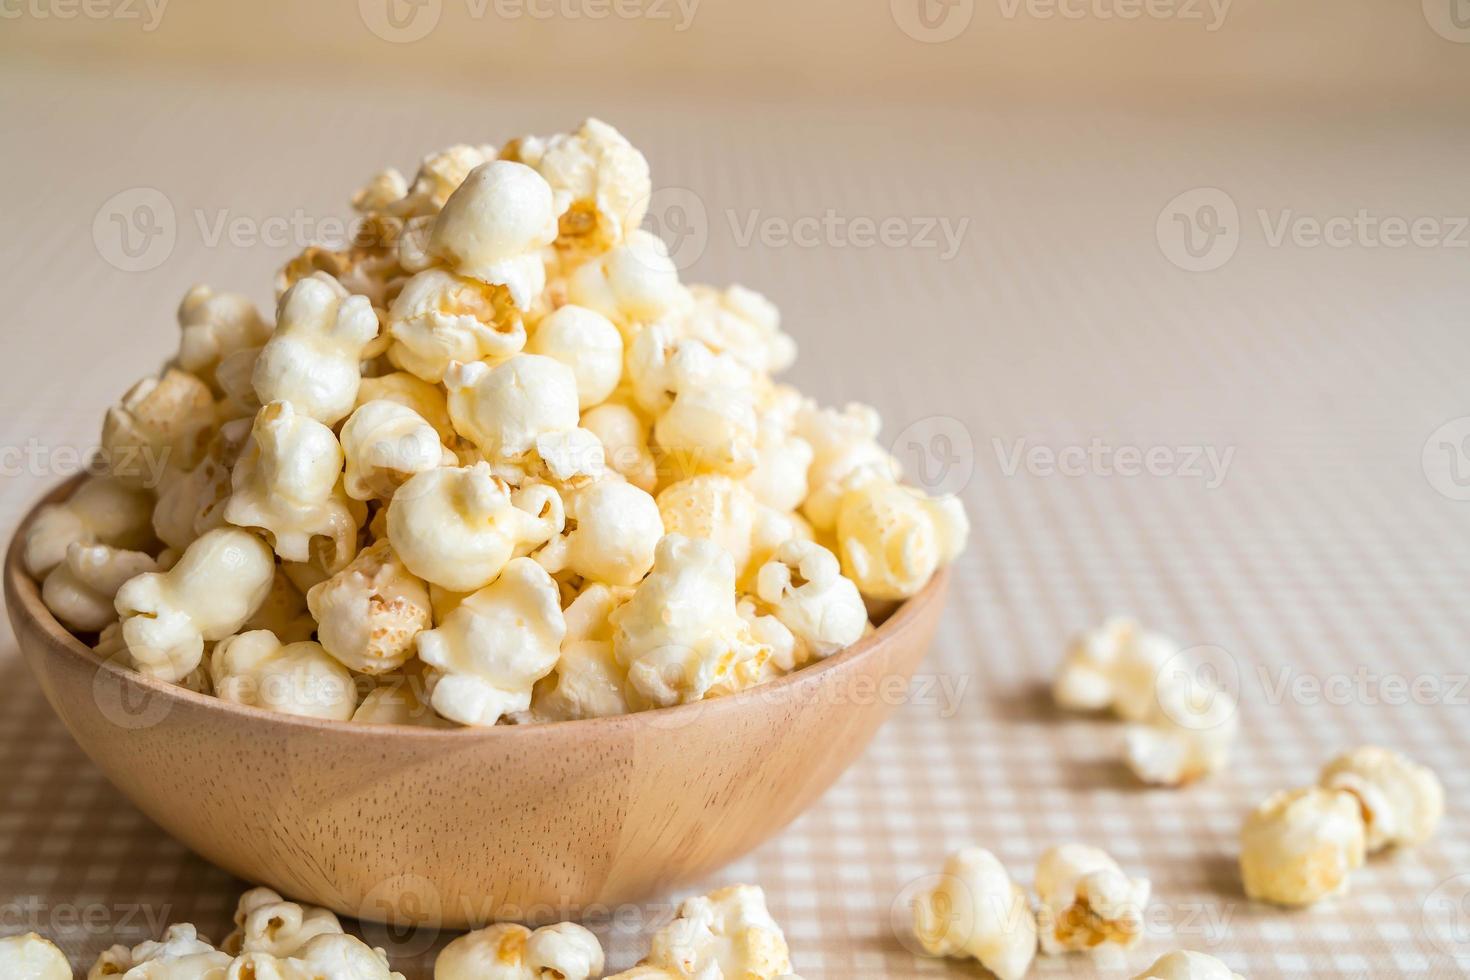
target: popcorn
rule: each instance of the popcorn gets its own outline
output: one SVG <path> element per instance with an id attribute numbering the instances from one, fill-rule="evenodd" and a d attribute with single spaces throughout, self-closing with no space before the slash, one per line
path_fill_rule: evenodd
<path id="1" fill-rule="evenodd" d="M 305 600 L 319 625 L 319 639 L 323 647 L 342 664 L 355 672 L 378 675 L 399 669 L 414 654 L 414 636 L 432 626 L 432 606 L 425 582 L 410 573 L 396 556 L 389 541 L 379 541 L 360 553 L 343 571 L 311 589 Z"/>
<path id="2" fill-rule="evenodd" d="M 119 404 L 107 411 L 100 443 L 110 474 L 122 483 L 135 488 L 156 488 L 167 470 L 189 470 L 196 464 L 211 434 L 214 418 L 214 399 L 208 385 L 192 375 L 170 367 L 160 378 L 140 381 L 125 394 Z"/>
<path id="3" fill-rule="evenodd" d="M 772 980 L 791 971 L 789 952 L 784 934 L 767 909 L 764 891 L 756 886 L 736 885 L 684 900 L 675 919 L 653 936 L 650 952 L 641 965 L 665 970 L 675 977 L 721 977 L 745 980 Z"/>
<path id="4" fill-rule="evenodd" d="M 646 214 L 652 192 L 649 166 L 644 156 L 613 127 L 596 119 L 587 119 L 576 132 L 547 138 L 525 137 L 510 144 L 502 154 L 534 167 L 556 194 L 569 200 L 571 205 L 560 217 L 557 248 L 599 253 L 621 242 L 628 234 L 640 226 Z"/>
<path id="5" fill-rule="evenodd" d="M 580 409 L 584 411 L 605 401 L 617 387 L 623 372 L 624 346 L 619 330 L 602 314 L 574 305 L 565 305 L 545 317 L 537 324 L 526 348 L 529 353 L 550 357 L 569 367 L 574 375 Z"/>
<path id="6" fill-rule="evenodd" d="M 68 550 L 67 559 L 47 576 L 42 587 L 42 601 L 59 621 L 71 629 L 83 632 L 98 632 L 118 618 L 113 604 L 117 593 L 124 583 L 139 575 L 160 570 L 158 562 L 146 553 L 116 549 L 106 545 L 84 545 L 74 542 Z"/>
<path id="7" fill-rule="evenodd" d="M 1233 973 L 1222 961 L 1203 953 L 1191 951 L 1175 951 L 1161 957 L 1142 973 L 1135 976 L 1132 980 L 1245 980 L 1241 975 Z"/>
<path id="8" fill-rule="evenodd" d="M 631 599 L 612 613 L 614 653 L 620 665 L 627 669 L 631 688 L 650 705 L 665 706 L 699 700 L 718 689 L 734 690 L 757 676 L 771 652 L 757 644 L 735 606 L 735 567 L 727 551 L 712 542 L 671 532 L 658 543 L 653 571 L 640 583 Z"/>
<path id="9" fill-rule="evenodd" d="M 187 292 L 178 310 L 178 319 L 181 330 L 180 344 L 176 362 L 178 367 L 196 376 L 219 392 L 214 373 L 224 359 L 243 350 L 263 347 L 272 332 L 272 327 L 262 319 L 252 302 L 245 296 L 234 293 L 219 293 L 204 285 L 196 285 Z"/>
<path id="10" fill-rule="evenodd" d="M 225 526 L 224 509 L 232 490 L 232 472 L 251 435 L 253 419 L 240 418 L 225 422 L 215 434 L 198 464 L 187 472 L 171 471 L 162 485 L 152 519 L 153 528 L 158 538 L 171 548 L 182 549 L 206 531 Z"/>
<path id="11" fill-rule="evenodd" d="M 1331 760 L 1322 772 L 1318 783 L 1327 789 L 1348 791 L 1357 799 L 1365 826 L 1367 852 L 1372 853 L 1391 847 L 1404 847 L 1422 843 L 1432 836 L 1444 813 L 1444 789 L 1435 773 L 1394 751 L 1374 746 L 1362 746 Z"/>
<path id="12" fill-rule="evenodd" d="M 665 531 L 658 505 L 648 493 L 621 480 L 609 479 L 593 483 L 566 496 L 565 501 L 569 531 L 552 541 L 534 556 L 544 569 L 554 574 L 565 571 L 588 580 L 614 585 L 631 586 L 642 580 L 654 563 L 654 552 Z"/>
<path id="13" fill-rule="evenodd" d="M 278 567 L 272 580 L 270 589 L 261 605 L 243 624 L 240 631 L 267 630 L 275 634 L 284 644 L 310 639 L 317 630 L 317 623 L 308 610 L 305 598 L 282 567 Z"/>
<path id="14" fill-rule="evenodd" d="M 590 931 L 574 923 L 565 922 L 533 930 L 517 924 L 499 923 L 462 935 L 447 945 L 439 955 L 434 966 L 434 980 L 589 980 L 602 976 L 604 957 L 600 943 Z"/>
<path id="15" fill-rule="evenodd" d="M 780 373 L 790 367 L 796 359 L 796 343 L 790 336 L 780 332 L 780 312 L 764 295 L 743 286 L 734 285 L 723 291 L 706 286 L 691 286 L 689 290 L 693 303 L 675 318 L 682 334 L 699 340 L 716 352 L 726 352 L 753 370 L 768 374 Z"/>
<path id="16" fill-rule="evenodd" d="M 1111 709 L 1127 721 L 1146 721 L 1158 711 L 1158 698 L 1164 666 L 1179 648 L 1165 636 L 1144 630 L 1134 620 L 1114 617 L 1098 628 L 1079 636 L 1070 647 L 1053 687 L 1053 694 L 1058 704 L 1067 709 L 1090 711 Z"/>
<path id="17" fill-rule="evenodd" d="M 399 371 L 372 378 L 363 378 L 359 390 L 356 408 L 379 399 L 399 404 L 413 411 L 431 425 L 446 444 L 452 442 L 456 436 L 448 413 L 446 393 L 438 385 L 425 381 L 406 371 Z"/>
<path id="18" fill-rule="evenodd" d="M 1051 955 L 1069 951 L 1094 950 L 1105 945 L 1131 949 L 1140 940 L 1143 926 L 1143 911 L 1151 889 L 1148 880 L 1127 877 L 1115 861 L 1101 849 L 1076 843 L 1051 848 L 1042 855 L 1036 872 L 1035 887 L 1041 903 L 1038 915 L 1038 932 L 1043 953 Z"/>
<path id="19" fill-rule="evenodd" d="M 379 685 L 365 695 L 352 717 L 353 723 L 390 724 L 434 728 L 456 727 L 452 723 L 436 714 L 426 699 L 425 680 L 418 670 L 409 672 L 379 676 Z"/>
<path id="20" fill-rule="evenodd" d="M 358 695 L 351 673 L 315 642 L 304 641 L 283 645 L 275 635 L 264 629 L 228 637 L 217 644 L 211 656 L 209 669 L 215 695 L 228 701 L 288 714 L 345 721 L 351 718 L 357 706 Z"/>
<path id="21" fill-rule="evenodd" d="M 631 711 L 627 691 L 627 674 L 614 655 L 610 615 L 633 594 L 632 588 L 616 588 L 600 583 L 592 583 L 564 609 L 566 634 L 562 642 L 560 657 L 553 673 L 542 679 L 533 691 L 531 720 L 556 721 L 620 715 Z"/>
<path id="22" fill-rule="evenodd" d="M 437 672 L 431 695 L 432 706 L 443 716 L 466 725 L 487 726 L 495 724 L 504 715 L 529 708 L 533 685 L 555 667 L 566 628 L 556 584 L 533 560 L 520 558 L 510 561 L 492 584 L 467 597 L 437 628 L 417 634 L 418 657 Z"/>
<path id="23" fill-rule="evenodd" d="M 338 281 L 324 273 L 315 273 L 293 284 L 280 299 L 277 328 L 257 359 L 251 380 L 261 404 L 279 401 L 289 402 L 296 412 L 330 426 L 345 418 L 355 406 L 360 379 L 359 363 L 378 334 L 378 320 L 367 297 L 350 294 Z"/>
<path id="24" fill-rule="evenodd" d="M 963 549 L 970 529 L 962 506 L 955 497 L 928 498 L 920 491 L 883 480 L 873 480 L 845 493 L 839 505 L 836 532 L 844 573 L 854 580 L 863 594 L 872 599 L 904 599 L 918 593 L 941 565 L 951 562 Z"/>
<path id="25" fill-rule="evenodd" d="M 1220 769 L 1228 761 L 1229 751 L 1238 729 L 1237 705 L 1233 697 L 1186 675 L 1182 680 L 1159 684 L 1158 706 L 1148 721 L 1129 725 L 1124 734 L 1124 755 L 1126 763 L 1143 782 L 1157 785 L 1180 786 Z"/>
<path id="26" fill-rule="evenodd" d="M 247 445 L 231 476 L 234 492 L 224 509 L 225 520 L 238 526 L 262 529 L 270 538 L 277 554 L 288 561 L 301 562 L 311 559 L 311 539 L 323 536 L 330 544 L 328 571 L 342 567 L 355 555 L 357 530 L 366 518 L 364 507 L 346 496 L 342 481 L 344 453 L 331 429 L 297 410 L 290 402 L 279 401 L 268 404 L 255 418 Z"/>
<path id="27" fill-rule="evenodd" d="M 858 641 L 868 627 L 867 609 L 856 585 L 841 574 L 839 563 L 831 552 L 814 542 L 793 539 L 781 544 L 772 560 L 762 565 L 757 574 L 757 595 L 781 623 L 789 629 L 802 648 L 800 663 L 813 658 L 822 659 Z"/>
<path id="28" fill-rule="evenodd" d="M 224 942 L 221 948 L 235 956 L 245 953 L 263 952 L 278 957 L 295 956 L 315 937 L 322 935 L 342 934 L 343 929 L 336 915 L 324 908 L 290 902 L 269 888 L 258 887 L 245 892 L 238 901 L 234 919 L 236 929 Z"/>
<path id="29" fill-rule="evenodd" d="M 67 958 L 55 945 L 34 932 L 0 938 L 0 975 L 15 980 L 72 980 L 73 975 Z"/>
<path id="30" fill-rule="evenodd" d="M 604 477 L 607 473 L 603 446 L 595 434 L 585 429 L 575 429 L 547 432 L 536 436 L 535 453 L 539 466 L 532 465 L 529 471 L 540 477 L 547 478 L 565 488 L 583 487 Z"/>
<path id="31" fill-rule="evenodd" d="M 441 443 L 439 434 L 430 423 L 413 410 L 393 401 L 376 400 L 358 406 L 341 429 L 340 442 L 346 463 L 344 488 L 349 497 L 362 501 L 392 497 L 398 486 L 417 473 L 458 463 L 457 457 Z"/>
<path id="32" fill-rule="evenodd" d="M 1025 975 L 1034 958 L 1037 946 L 1037 923 L 1024 891 L 1014 882 L 992 852 L 979 848 L 967 848 L 952 855 L 947 861 L 941 882 L 931 891 L 918 897 L 914 904 L 914 932 L 925 952 L 935 957 L 974 958 L 1001 980 L 1017 980 Z"/>
<path id="33" fill-rule="evenodd" d="M 121 945 L 115 945 L 101 954 L 87 975 L 87 980 L 104 980 L 111 977 L 120 980 L 223 980 L 232 961 L 230 954 L 215 949 L 205 938 L 200 937 L 192 924 L 182 923 L 169 926 L 161 941 L 146 941 L 130 949 Z"/>
<path id="34" fill-rule="evenodd" d="M 759 504 L 744 486 L 726 476 L 706 475 L 684 479 L 667 487 L 656 496 L 666 533 L 710 540 L 725 550 L 733 560 L 738 576 L 750 563 L 754 530 L 760 511 Z"/>
<path id="35" fill-rule="evenodd" d="M 520 352 L 527 342 L 524 323 L 507 290 L 437 268 L 429 268 L 409 278 L 388 312 L 388 331 L 393 341 L 387 353 L 391 363 L 427 382 L 439 383 L 452 362 L 503 361 Z"/>
<path id="36" fill-rule="evenodd" d="M 629 232 L 624 243 L 579 266 L 567 279 L 567 301 L 600 313 L 624 330 L 626 338 L 631 335 L 633 324 L 650 324 L 669 313 L 682 309 L 691 302 L 688 292 L 679 282 L 677 269 L 664 242 L 649 232 L 636 229 Z"/>
<path id="37" fill-rule="evenodd" d="M 802 406 L 795 414 L 795 432 L 813 449 L 813 459 L 808 471 L 809 494 L 802 506 L 803 512 L 820 533 L 835 528 L 840 503 L 847 491 L 863 481 L 876 478 L 896 479 L 898 472 L 897 462 L 875 441 L 882 425 L 876 409 L 857 403 L 849 403 L 843 410 L 820 409 L 810 404 Z"/>
<path id="38" fill-rule="evenodd" d="M 407 182 L 403 175 L 395 168 L 390 167 L 376 174 L 362 187 L 353 194 L 351 201 L 354 210 L 365 213 L 385 211 L 408 195 L 409 191 Z"/>
<path id="39" fill-rule="evenodd" d="M 635 486 L 652 494 L 658 482 L 657 463 L 647 444 L 644 424 L 633 409 L 619 402 L 609 402 L 600 404 L 582 415 L 581 426 L 594 434 L 603 445 L 607 465 Z"/>
<path id="40" fill-rule="evenodd" d="M 432 225 L 428 250 L 463 275 L 493 285 L 506 286 L 516 307 L 525 310 L 545 286 L 545 271 L 540 251 L 555 240 L 560 209 L 546 180 L 528 166 L 498 159 L 475 167 L 449 198 Z"/>
<path id="41" fill-rule="evenodd" d="M 814 456 L 811 445 L 791 431 L 791 420 L 782 407 L 764 409 L 758 415 L 754 447 L 755 465 L 742 481 L 761 503 L 783 512 L 795 511 L 808 496 L 808 472 Z"/>
<path id="42" fill-rule="evenodd" d="M 404 980 L 403 975 L 390 970 L 385 951 L 372 948 L 353 936 L 331 933 L 314 937 L 295 956 L 277 957 L 265 952 L 246 952 L 229 964 L 223 980 Z"/>
<path id="43" fill-rule="evenodd" d="M 200 665 L 206 641 L 219 641 L 234 633 L 261 606 L 270 590 L 275 568 L 270 549 L 261 539 L 245 531 L 233 528 L 210 531 L 189 545 L 178 562 L 166 572 L 141 574 L 125 583 L 116 594 L 115 606 L 121 618 L 122 637 L 139 671 L 176 684 Z"/>
<path id="44" fill-rule="evenodd" d="M 1285 906 L 1306 906 L 1330 895 L 1346 892 L 1348 873 L 1362 865 L 1365 851 L 1365 828 L 1359 801 L 1351 792 L 1318 788 L 1308 788 L 1277 792 L 1260 805 L 1246 818 L 1241 835 L 1240 865 L 1246 892 L 1252 898 Z"/>
<path id="45" fill-rule="evenodd" d="M 454 592 L 472 592 L 490 584 L 515 555 L 528 553 L 562 531 L 564 520 L 562 502 L 554 489 L 539 483 L 512 494 L 507 484 L 493 477 L 485 462 L 468 467 L 445 467 L 418 474 L 399 488 L 389 509 L 388 537 L 396 554 L 413 575 Z"/>
<path id="46" fill-rule="evenodd" d="M 454 365 L 445 376 L 451 418 L 457 430 L 472 441 L 491 463 L 513 463 L 523 460 L 535 447 L 538 435 L 577 428 L 579 419 L 576 380 L 571 370 L 559 361 L 540 355 L 524 354 L 495 367 L 479 362 Z"/>
<path id="47" fill-rule="evenodd" d="M 400 217 L 409 218 L 436 215 L 474 169 L 496 158 L 497 154 L 493 147 L 458 144 L 423 157 L 412 185 L 400 199 L 390 202 L 385 210 Z M 386 183 L 380 193 L 386 194 L 394 182 L 390 175 L 384 182 L 375 177 L 374 183 Z M 365 202 L 377 194 L 359 192 Z"/>
<path id="48" fill-rule="evenodd" d="M 66 500 L 42 507 L 26 529 L 23 544 L 23 563 L 32 576 L 42 578 L 65 560 L 72 544 L 103 544 L 126 550 L 140 550 L 150 543 L 153 537 L 149 524 L 153 498 L 147 492 L 107 476 L 95 476 L 84 480 Z"/>

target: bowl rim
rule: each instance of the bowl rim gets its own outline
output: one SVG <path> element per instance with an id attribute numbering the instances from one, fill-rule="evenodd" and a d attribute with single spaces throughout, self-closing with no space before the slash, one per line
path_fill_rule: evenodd
<path id="1" fill-rule="evenodd" d="M 612 735 L 620 730 L 675 729 L 697 722 L 697 716 L 736 711 L 755 702 L 774 701 L 799 696 L 798 687 L 816 688 L 822 679 L 869 658 L 874 651 L 920 618 L 923 610 L 946 597 L 950 566 L 941 567 L 917 594 L 900 603 L 882 623 L 852 645 L 824 659 L 767 682 L 730 695 L 622 715 L 531 724 L 437 728 L 389 723 L 364 723 L 295 715 L 241 704 L 191 690 L 102 659 L 56 619 L 41 599 L 40 585 L 23 566 L 24 535 L 43 507 L 66 499 L 88 476 L 82 473 L 55 486 L 32 505 L 16 527 L 6 554 L 4 587 L 10 617 L 20 617 L 34 625 L 47 641 L 48 655 L 57 653 L 119 679 L 119 683 L 139 685 L 151 694 L 206 710 L 299 730 L 359 736 L 384 735 L 421 739 L 466 741 L 470 739 L 530 737 L 537 734 L 572 733 L 596 736 L 600 731 Z"/>

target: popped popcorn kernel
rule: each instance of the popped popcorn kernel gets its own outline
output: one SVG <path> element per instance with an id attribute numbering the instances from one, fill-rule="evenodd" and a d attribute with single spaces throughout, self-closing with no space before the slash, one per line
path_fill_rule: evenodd
<path id="1" fill-rule="evenodd" d="M 1104 946 L 1130 948 L 1140 942 L 1143 926 L 1143 913 L 1150 891 L 1149 881 L 1139 878 L 1129 878 L 1110 855 L 1098 848 L 1077 844 L 1066 844 L 1050 849 L 1042 855 L 1036 874 L 1035 887 L 1041 903 L 1038 915 L 1038 928 L 1042 952 L 1051 955 L 1071 951 L 1092 951 Z"/>
<path id="2" fill-rule="evenodd" d="M 1304 788 L 1274 793 L 1247 816 L 1241 834 L 1240 865 L 1246 893 L 1252 898 L 1284 906 L 1304 906 L 1347 890 L 1349 873 L 1362 865 L 1366 848 L 1364 821 L 1357 797 L 1344 790 Z"/>
<path id="3" fill-rule="evenodd" d="M 1433 834 L 1444 813 L 1444 790 L 1435 772 L 1391 750 L 1375 746 L 1361 746 L 1332 760 L 1323 768 L 1319 781 L 1324 788 L 1347 791 L 1357 799 L 1365 826 L 1367 852 L 1372 853 L 1391 847 L 1413 846 L 1428 840 Z"/>
<path id="4" fill-rule="evenodd" d="M 981 848 L 967 848 L 952 855 L 945 864 L 942 880 L 934 889 L 918 897 L 914 904 L 914 933 L 927 954 L 938 957 L 973 958 L 1001 980 L 1017 980 L 1025 975 L 1035 956 L 1037 945 L 1037 922 L 1024 891 L 1016 884 L 993 854 Z"/>

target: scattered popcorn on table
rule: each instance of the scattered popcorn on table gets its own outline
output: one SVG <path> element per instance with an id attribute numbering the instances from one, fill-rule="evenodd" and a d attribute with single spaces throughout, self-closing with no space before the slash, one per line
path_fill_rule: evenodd
<path id="1" fill-rule="evenodd" d="M 1186 674 L 1180 679 L 1159 686 L 1157 708 L 1147 721 L 1128 725 L 1124 735 L 1124 758 L 1131 770 L 1144 782 L 1157 785 L 1181 786 L 1221 769 L 1226 763 L 1239 726 L 1235 699 L 1226 692 L 1216 690 Z"/>
<path id="2" fill-rule="evenodd" d="M 1109 946 L 1131 949 L 1142 936 L 1144 908 L 1150 894 L 1150 884 L 1146 879 L 1128 877 L 1110 855 L 1098 848 L 1075 843 L 1052 847 L 1040 857 L 1034 884 L 1041 904 L 1038 914 L 1038 930 L 1042 952 L 1051 955 L 1073 951 L 1090 951 Z"/>
<path id="3" fill-rule="evenodd" d="M 1309 905 L 1348 888 L 1348 873 L 1362 865 L 1365 852 L 1365 827 L 1358 799 L 1348 791 L 1317 788 L 1305 788 L 1274 793 L 1247 816 L 1241 834 L 1240 865 L 1246 893 L 1251 898 L 1289 907 Z"/>
<path id="4" fill-rule="evenodd" d="M 1114 618 L 1078 637 L 1073 643 L 1054 682 L 1053 693 L 1058 704 L 1067 709 L 1085 711 L 1111 710 L 1125 720 L 1139 722 L 1148 720 L 1158 710 L 1157 693 L 1161 670 L 1179 648 L 1166 637 L 1143 629 L 1132 619 Z"/>
<path id="5" fill-rule="evenodd" d="M 1175 951 L 1162 956 L 1143 972 L 1135 976 L 1132 980 L 1245 980 L 1239 974 L 1235 974 L 1222 962 L 1213 956 L 1193 951 Z"/>
<path id="6" fill-rule="evenodd" d="M 35 932 L 0 938 L 0 976 L 17 980 L 72 980 L 73 975 L 68 960 L 56 946 Z"/>
<path id="7" fill-rule="evenodd" d="M 316 936 L 343 933 L 340 922 L 335 914 L 324 908 L 290 902 L 269 888 L 259 887 L 245 892 L 238 901 L 234 919 L 236 928 L 221 945 L 221 949 L 235 956 L 252 952 L 264 952 L 278 957 L 293 956 Z"/>
<path id="8" fill-rule="evenodd" d="M 992 853 L 980 848 L 967 848 L 952 855 L 946 862 L 941 883 L 932 891 L 918 897 L 914 904 L 914 933 L 926 952 L 936 957 L 974 958 L 1001 980 L 1017 980 L 1025 975 L 1035 956 L 1038 942 L 1036 918 L 1024 891 L 1017 885 Z"/>
<path id="9" fill-rule="evenodd" d="M 650 953 L 637 967 L 607 978 L 611 980 L 642 980 L 694 978 L 713 980 L 771 980 L 791 974 L 790 956 L 784 934 L 767 909 L 763 890 L 757 886 L 735 885 L 683 901 L 676 918 L 653 937 Z"/>
<path id="10" fill-rule="evenodd" d="M 25 534 L 24 561 L 52 612 L 107 659 L 194 690 L 279 711 L 380 724 L 520 724 L 610 716 L 740 692 L 852 645 L 963 548 L 969 527 L 959 502 L 903 487 L 872 407 L 822 408 L 776 378 L 797 352 L 774 302 L 746 286 L 685 284 L 665 242 L 640 227 L 653 191 L 647 159 L 612 126 L 590 119 L 569 132 L 450 147 L 423 157 L 412 179 L 383 168 L 351 197 L 359 222 L 347 244 L 307 247 L 277 274 L 274 324 L 243 295 L 195 285 L 178 305 L 179 348 L 160 374 L 137 383 L 107 412 L 101 444 L 109 475 L 82 481 L 69 501 L 43 508 Z M 490 628 L 514 639 L 487 643 Z"/>
<path id="11" fill-rule="evenodd" d="M 144 942 L 130 948 L 117 944 L 100 955 L 87 975 L 87 980 L 103 980 L 110 977 L 119 980 L 224 980 L 233 959 L 229 954 L 214 948 L 207 939 L 200 937 L 192 924 L 182 923 L 169 926 L 162 940 Z"/>
<path id="12" fill-rule="evenodd" d="M 1323 788 L 1346 791 L 1357 799 L 1365 826 L 1367 852 L 1372 853 L 1391 847 L 1412 846 L 1423 842 L 1432 836 L 1444 812 L 1444 790 L 1435 772 L 1389 749 L 1373 746 L 1362 746 L 1332 760 L 1322 771 L 1319 782 Z"/>
<path id="13" fill-rule="evenodd" d="M 434 965 L 434 980 L 595 980 L 603 974 L 604 956 L 599 940 L 590 931 L 574 923 L 565 922 L 532 930 L 517 924 L 499 923 L 465 934 L 452 941 L 439 953 Z"/>

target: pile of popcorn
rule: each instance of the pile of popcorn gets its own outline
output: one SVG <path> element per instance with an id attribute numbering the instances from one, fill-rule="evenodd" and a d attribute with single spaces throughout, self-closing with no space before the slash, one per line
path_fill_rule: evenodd
<path id="1" fill-rule="evenodd" d="M 392 970 L 386 953 L 345 932 L 337 915 L 326 909 L 289 901 L 263 886 L 246 892 L 237 902 L 234 931 L 217 948 L 190 923 L 173 924 L 162 937 L 130 948 L 119 944 L 101 954 L 86 976 L 91 980 L 405 980 Z M 675 918 L 653 936 L 649 954 L 633 969 L 609 976 L 607 980 L 802 980 L 792 972 L 786 937 L 767 909 L 764 892 L 757 886 L 735 885 L 683 901 Z M 533 930 L 517 924 L 497 923 L 455 938 L 435 959 L 434 980 L 595 980 L 604 976 L 605 954 L 596 935 L 576 923 L 563 922 Z M 71 980 L 73 975 L 66 957 L 53 943 L 34 933 L 0 939 L 0 976 L 25 980 Z"/>
<path id="2" fill-rule="evenodd" d="M 904 487 L 871 407 L 822 408 L 774 378 L 796 355 L 773 304 L 752 290 L 683 284 L 663 242 L 640 228 L 652 190 L 646 158 L 612 127 L 590 119 L 574 132 L 514 140 L 500 148 L 458 145 L 425 158 L 411 183 L 393 169 L 378 174 L 352 198 L 362 226 L 349 248 L 310 247 L 281 270 L 274 326 L 243 297 L 196 286 L 181 302 L 179 350 L 159 376 L 139 382 L 106 414 L 100 457 L 109 469 L 39 515 L 25 539 L 25 561 L 56 618 L 138 672 L 247 705 L 322 718 L 435 726 L 569 720 L 675 705 L 749 688 L 852 645 L 870 629 L 869 611 L 912 596 L 963 548 L 969 527 L 960 503 Z"/>

